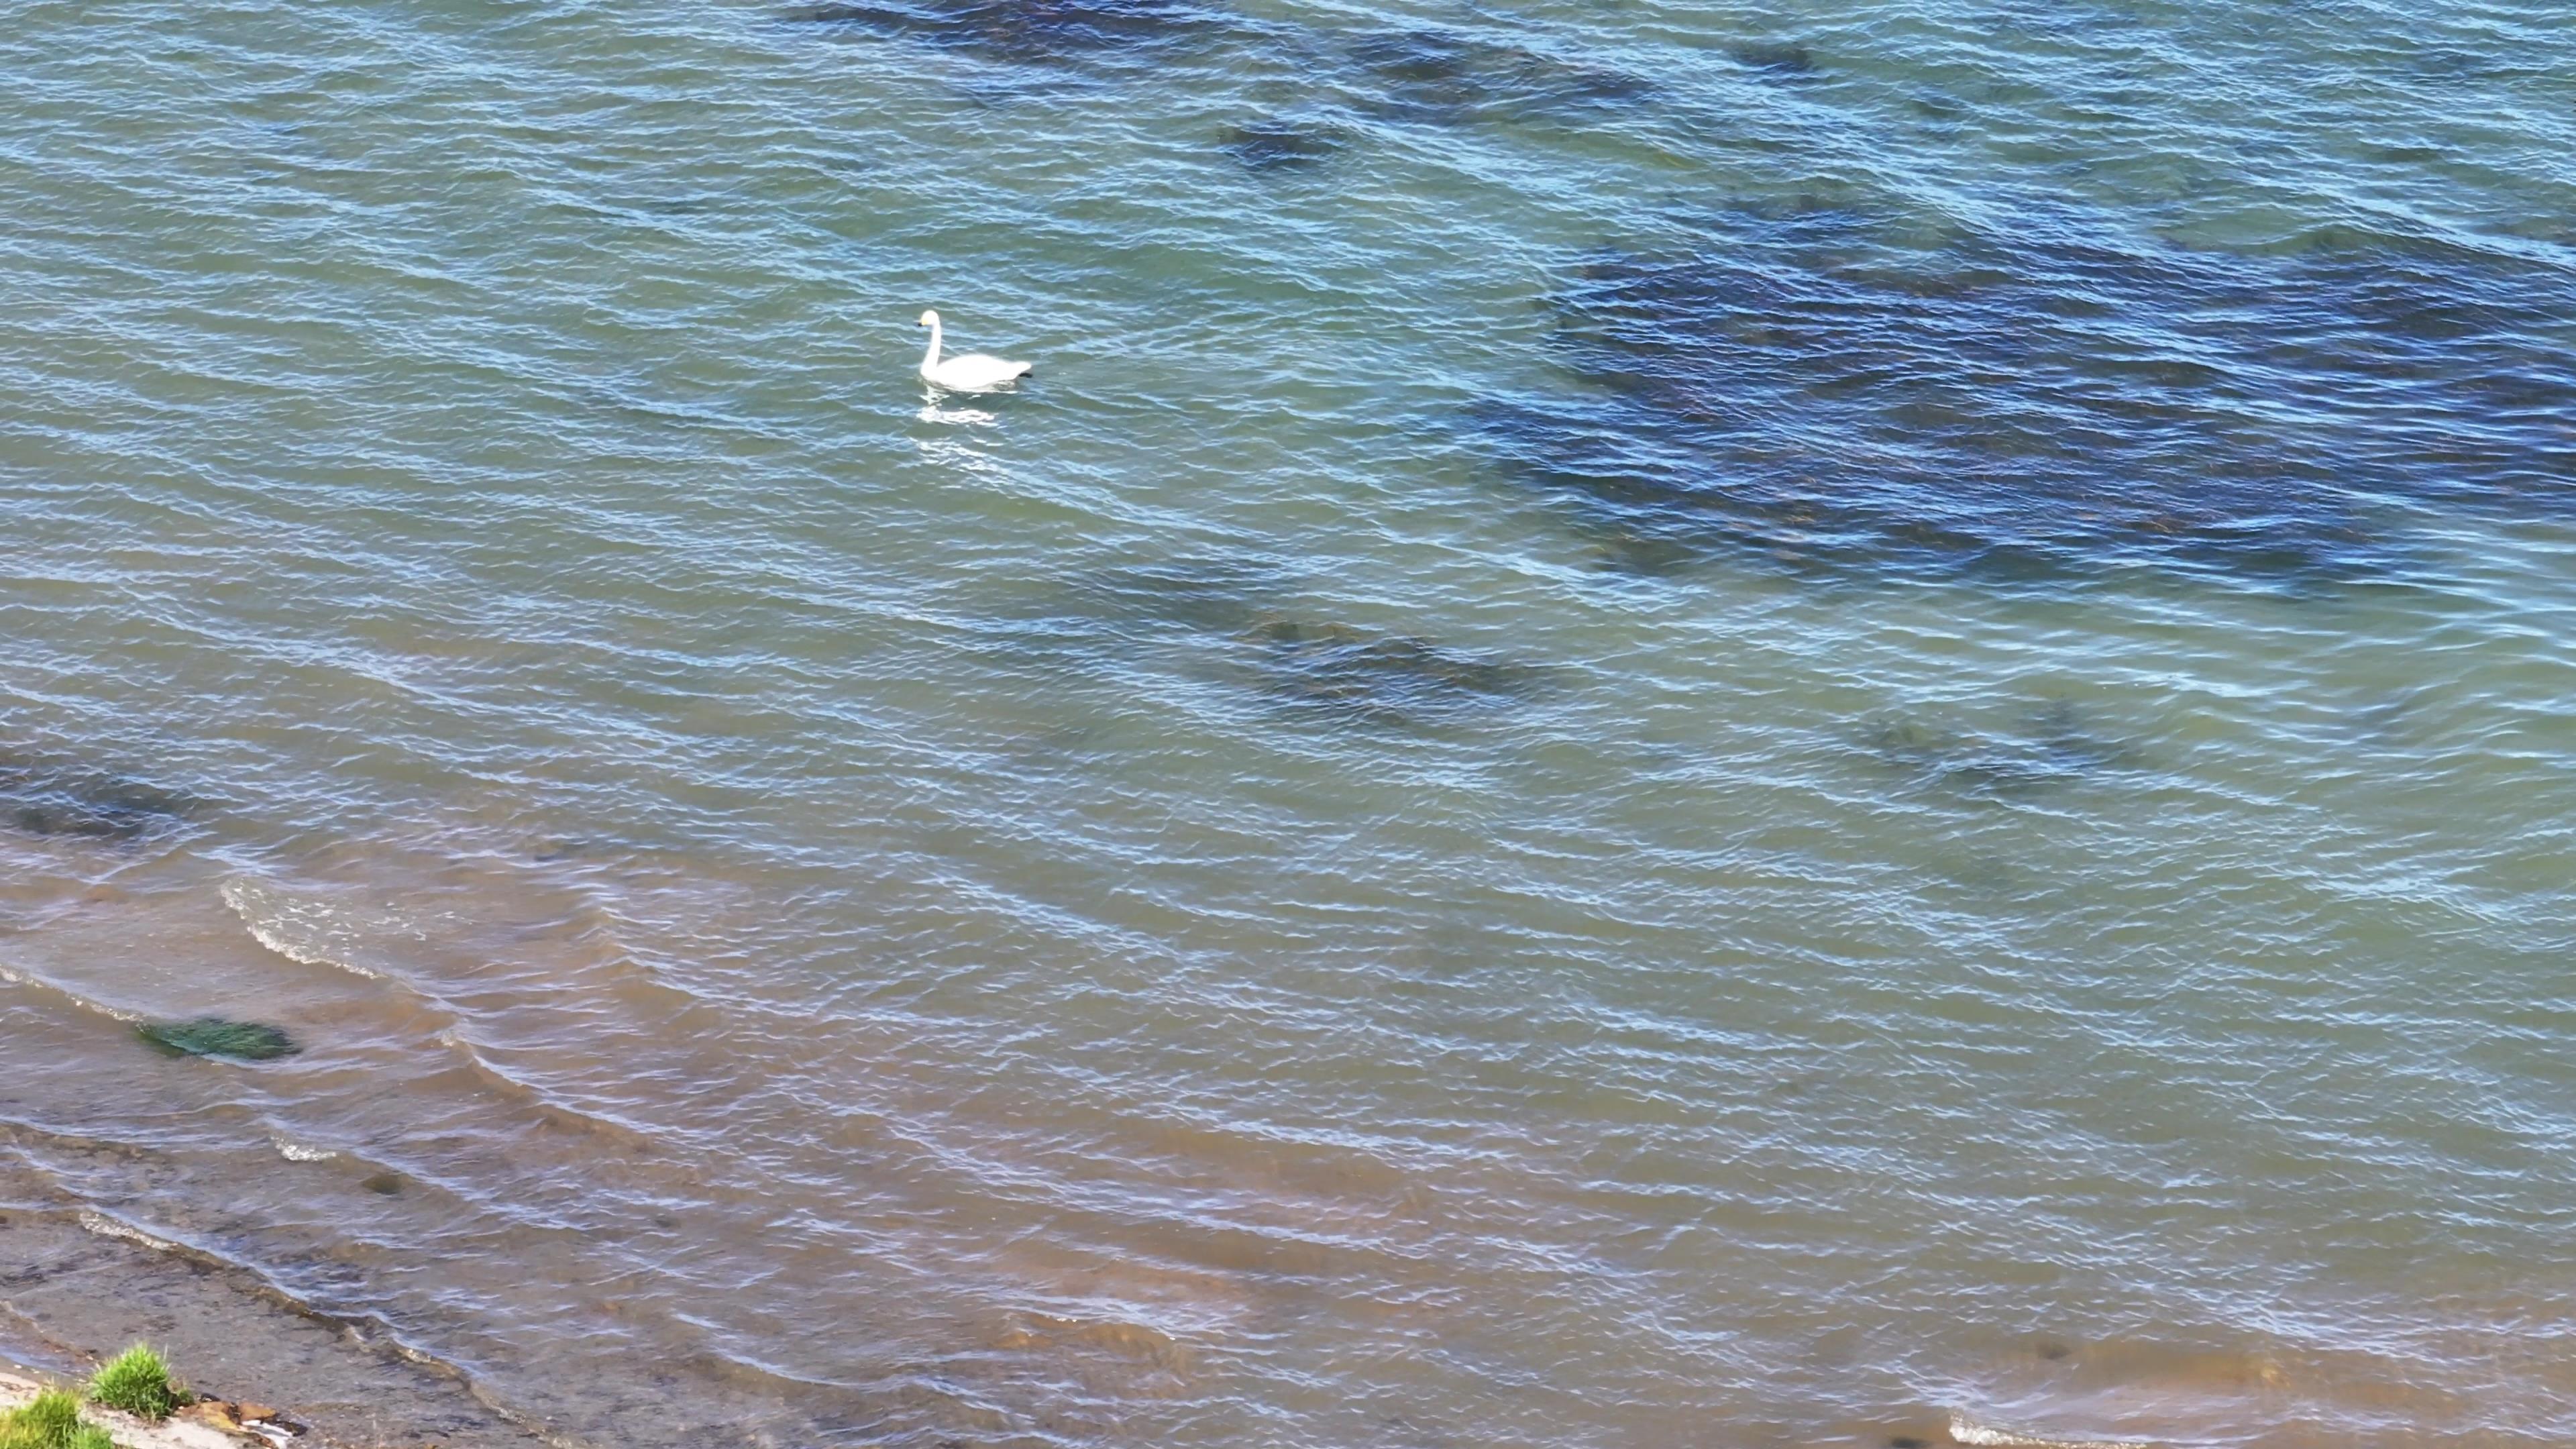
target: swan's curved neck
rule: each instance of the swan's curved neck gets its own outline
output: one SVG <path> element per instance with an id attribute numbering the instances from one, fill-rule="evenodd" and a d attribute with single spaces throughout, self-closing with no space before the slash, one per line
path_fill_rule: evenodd
<path id="1" fill-rule="evenodd" d="M 929 323 L 930 336 L 922 367 L 925 373 L 935 369 L 939 361 L 942 347 L 941 323 L 935 319 Z"/>

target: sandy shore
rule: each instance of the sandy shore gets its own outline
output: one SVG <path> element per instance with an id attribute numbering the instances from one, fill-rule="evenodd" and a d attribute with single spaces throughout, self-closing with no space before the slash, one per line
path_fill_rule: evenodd
<path id="1" fill-rule="evenodd" d="M 85 1379 L 101 1359 L 138 1340 L 162 1349 L 177 1374 L 201 1395 L 275 1405 L 308 1430 L 297 1444 L 372 1449 L 382 1446 L 528 1449 L 547 1440 L 482 1400 L 463 1377 L 405 1357 L 389 1342 L 292 1304 L 238 1269 L 94 1232 L 76 1213 L 12 1208 L 0 1215 L 0 1360 L 16 1370 L 0 1382 L 0 1401 L 11 1405 L 34 1393 L 35 1382 Z M 134 1449 L 224 1449 L 247 1442 L 202 1426 L 175 1424 L 149 1435 L 140 1423 L 115 1422 L 109 1431 Z"/>

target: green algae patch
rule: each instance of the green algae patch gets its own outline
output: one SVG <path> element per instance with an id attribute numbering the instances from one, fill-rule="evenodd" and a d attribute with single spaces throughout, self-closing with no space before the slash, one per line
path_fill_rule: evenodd
<path id="1" fill-rule="evenodd" d="M 163 1419 L 188 1400 L 185 1389 L 173 1383 L 164 1358 L 145 1344 L 137 1343 L 101 1367 L 89 1384 L 89 1401 L 154 1421 Z"/>
<path id="2" fill-rule="evenodd" d="M 175 1054 L 258 1062 L 296 1055 L 303 1048 L 286 1032 L 276 1026 L 212 1016 L 204 1016 L 181 1021 L 143 1023 L 137 1030 L 147 1042 Z"/>

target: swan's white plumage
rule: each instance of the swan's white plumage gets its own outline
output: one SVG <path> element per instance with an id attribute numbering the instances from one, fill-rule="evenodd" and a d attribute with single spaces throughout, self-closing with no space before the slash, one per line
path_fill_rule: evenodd
<path id="1" fill-rule="evenodd" d="M 929 328 L 932 335 L 919 372 L 923 379 L 937 386 L 954 391 L 971 392 L 992 391 L 1028 373 L 1033 364 L 981 354 L 966 354 L 943 360 L 941 356 L 942 336 L 940 319 L 936 311 L 924 311 L 919 325 Z"/>

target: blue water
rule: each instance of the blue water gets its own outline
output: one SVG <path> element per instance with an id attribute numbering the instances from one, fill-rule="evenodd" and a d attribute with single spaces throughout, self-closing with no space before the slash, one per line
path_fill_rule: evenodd
<path id="1" fill-rule="evenodd" d="M 2575 1434 L 2568 870 L 2576 795 L 2576 32 L 2545 7 L 2104 5 L 1695 8 L 1611 0 L 1377 7 L 1165 0 L 131 4 L 11 8 L 0 124 L 0 521 L 0 1184 L 10 1205 L 179 1241 L 451 1365 L 564 1443 L 1035 1445 L 2560 1444 Z M 263 1063 L 156 1054 L 134 1024 L 212 1014 L 278 1025 L 301 1050 Z M 937 306 L 955 346 L 1036 362 L 1012 394 L 926 395 L 913 318 Z"/>

